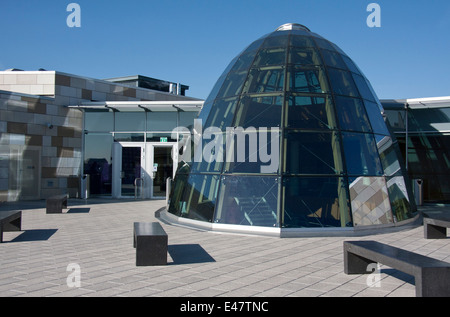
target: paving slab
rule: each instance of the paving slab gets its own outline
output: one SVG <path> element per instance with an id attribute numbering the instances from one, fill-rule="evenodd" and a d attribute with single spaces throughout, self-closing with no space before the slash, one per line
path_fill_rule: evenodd
<path id="1" fill-rule="evenodd" d="M 450 238 L 439 240 L 426 240 L 423 236 L 423 226 L 398 232 L 358 237 L 280 238 L 218 233 L 191 229 L 166 223 L 155 217 L 155 212 L 166 205 L 164 200 L 70 199 L 68 208 L 61 214 L 45 214 L 45 201 L 24 202 L 3 204 L 0 208 L 22 210 L 22 232 L 4 232 L 4 243 L 0 244 L 0 297 L 169 297 L 370 297 L 415 297 L 414 280 L 401 272 L 382 266 L 378 287 L 369 287 L 366 276 L 343 274 L 343 240 L 374 240 L 450 262 Z M 135 221 L 159 221 L 169 236 L 168 264 L 164 266 L 136 267 L 132 234 Z M 80 286 L 74 286 L 76 271 L 70 268 L 75 264 L 79 269 Z"/>

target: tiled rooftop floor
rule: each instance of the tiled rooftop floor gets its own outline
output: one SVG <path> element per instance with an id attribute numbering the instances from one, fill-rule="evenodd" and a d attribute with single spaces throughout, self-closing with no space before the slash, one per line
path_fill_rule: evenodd
<path id="1" fill-rule="evenodd" d="M 140 201 L 94 200 L 69 200 L 69 208 L 61 214 L 45 214 L 45 202 L 28 202 L 15 205 L 8 204 L 1 207 L 22 209 L 22 232 L 4 232 L 4 243 L 0 245 L 0 297 L 19 296 L 139 296 L 177 297 L 184 296 L 269 297 L 302 296 L 390 296 L 416 296 L 413 277 L 382 265 L 380 287 L 367 287 L 367 275 L 346 275 L 343 271 L 343 241 L 355 239 L 375 240 L 450 262 L 450 239 L 438 240 L 427 240 L 423 238 L 423 227 L 397 232 L 355 238 L 333 237 L 311 238 L 277 238 L 214 233 L 176 226 L 160 222 L 169 236 L 168 266 L 135 267 L 135 252 L 132 236 L 134 221 L 161 221 L 153 214 L 166 203 L 160 200 Z M 68 287 L 67 280 L 72 271 L 67 271 L 67 266 L 72 263 L 79 265 L 81 274 L 81 287 Z"/>

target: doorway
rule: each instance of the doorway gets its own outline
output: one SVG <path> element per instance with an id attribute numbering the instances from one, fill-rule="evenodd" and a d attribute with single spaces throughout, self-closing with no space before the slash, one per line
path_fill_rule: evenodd
<path id="1" fill-rule="evenodd" d="M 173 163 L 172 152 L 174 144 L 169 143 L 162 145 L 158 143 L 130 142 L 114 142 L 113 147 L 112 196 L 115 198 L 132 198 L 139 199 L 166 198 L 166 186 L 167 178 L 173 178 L 176 170 L 176 164 Z"/>
<path id="2" fill-rule="evenodd" d="M 158 145 L 153 145 L 153 184 L 152 197 L 157 198 L 165 198 L 167 189 L 166 186 L 168 178 L 173 178 L 174 174 L 174 165 L 172 155 L 173 146 L 171 145 L 164 146 Z"/>

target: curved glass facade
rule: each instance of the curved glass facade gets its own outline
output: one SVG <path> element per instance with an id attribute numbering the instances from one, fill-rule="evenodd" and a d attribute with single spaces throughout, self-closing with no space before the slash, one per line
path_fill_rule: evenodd
<path id="1" fill-rule="evenodd" d="M 382 107 L 369 82 L 354 63 L 339 47 L 300 25 L 288 24 L 256 40 L 233 59 L 210 93 L 198 118 L 201 122 L 200 142 L 196 142 L 196 159 L 184 163 L 177 173 L 173 183 L 168 212 L 177 216 L 211 223 L 282 228 L 347 228 L 378 225 L 390 225 L 415 217 L 415 210 L 398 156 L 396 140 L 390 134 L 382 116 Z"/>

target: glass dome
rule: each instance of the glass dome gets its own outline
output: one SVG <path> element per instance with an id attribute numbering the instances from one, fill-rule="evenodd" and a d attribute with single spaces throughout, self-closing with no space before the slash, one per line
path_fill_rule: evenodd
<path id="1" fill-rule="evenodd" d="M 369 82 L 352 60 L 337 46 L 302 25 L 289 23 L 253 42 L 232 60 L 211 91 L 194 125 L 193 151 L 181 161 L 173 183 L 166 215 L 174 222 L 189 218 L 188 224 L 208 223 L 211 229 L 257 232 L 273 232 L 282 236 L 308 231 L 321 232 L 354 232 L 363 228 L 395 227 L 417 218 L 417 213 L 399 156 L 398 146 L 383 119 L 383 109 Z"/>

